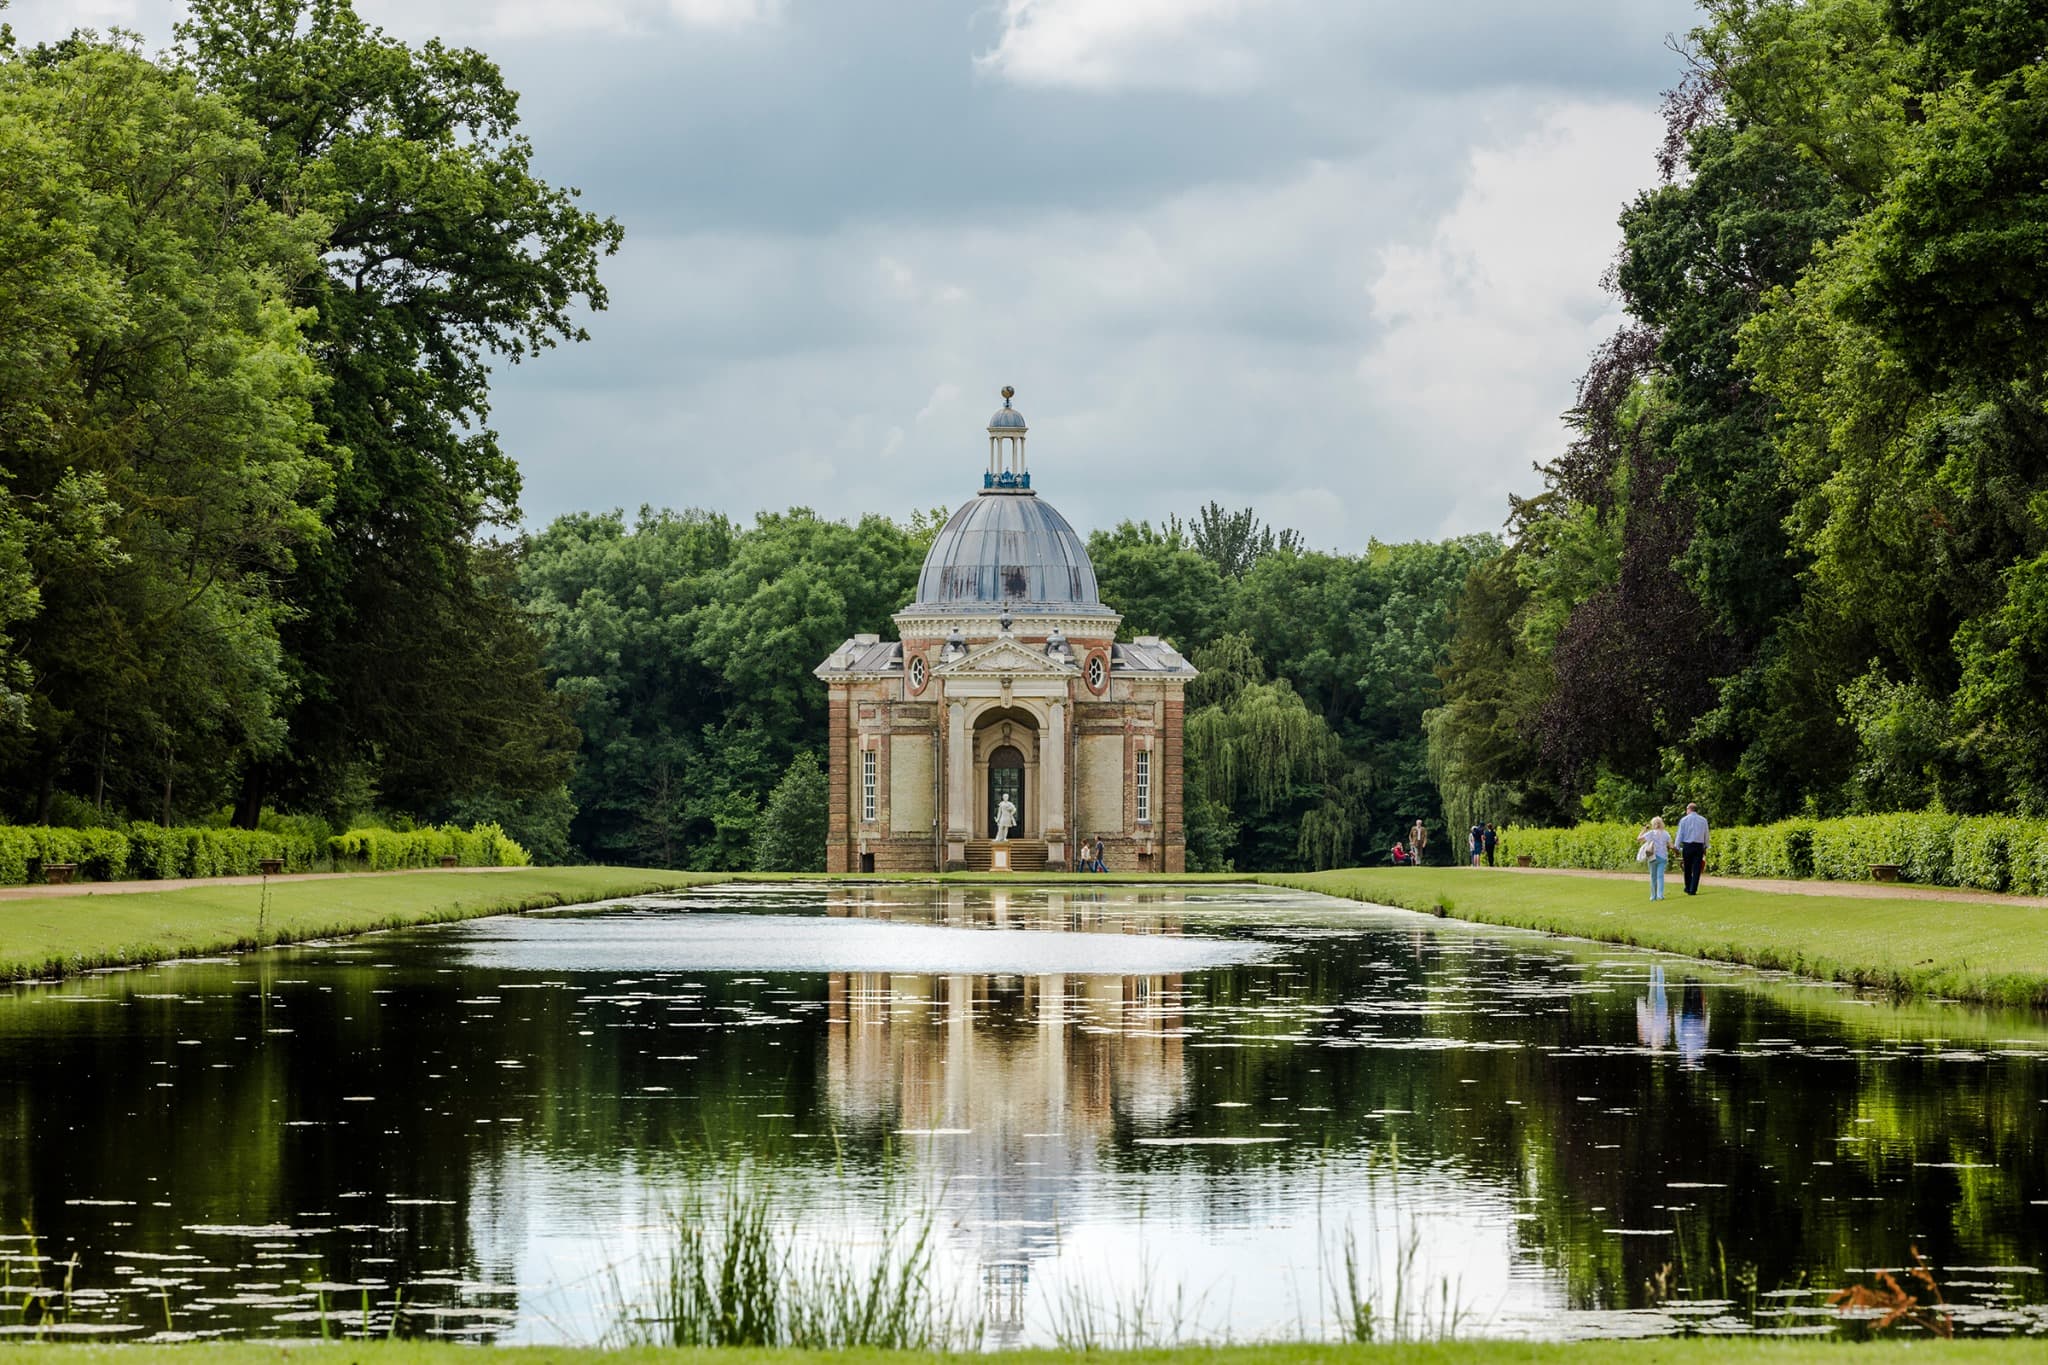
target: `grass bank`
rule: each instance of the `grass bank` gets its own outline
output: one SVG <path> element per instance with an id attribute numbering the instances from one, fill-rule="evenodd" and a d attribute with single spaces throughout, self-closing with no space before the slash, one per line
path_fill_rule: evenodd
<path id="1" fill-rule="evenodd" d="M 1259 874 L 1258 882 L 1476 921 L 1538 930 L 1801 974 L 1901 994 L 1940 996 L 1996 1004 L 2048 1007 L 2048 909 L 1976 903 L 1774 893 L 1711 880 L 1695 898 L 1674 888 L 1664 902 L 1649 902 L 1646 881 L 1542 876 L 1472 868 L 1345 869 L 1305 874 Z"/>
<path id="2" fill-rule="evenodd" d="M 1230 1346 L 1096 1352 L 1014 1351 L 948 1356 L 855 1349 L 835 1352 L 776 1349 L 627 1348 L 613 1351 L 554 1347 L 485 1348 L 470 1344 L 409 1342 L 254 1344 L 206 1343 L 160 1346 L 0 1346 L 0 1365 L 183 1365 L 203 1359 L 218 1365 L 280 1365 L 291 1360 L 338 1365 L 464 1365 L 482 1358 L 514 1365 L 910 1365 L 917 1361 L 953 1360 L 980 1365 L 1059 1365 L 1083 1361 L 1111 1365 L 1720 1365 L 1910 1365 L 1917 1361 L 1957 1362 L 1961 1365 L 1994 1365 L 2041 1358 L 2041 1342 L 2028 1340 L 1851 1344 L 1815 1340 L 1693 1339 L 1548 1344 L 1470 1341 L 1435 1344 Z"/>
<path id="3" fill-rule="evenodd" d="M 200 886 L 157 892 L 0 901 L 0 979 L 49 977 L 102 967 L 137 964 L 375 930 L 552 907 L 722 881 L 724 875 L 580 866 L 576 868 L 520 868 L 488 872 L 422 872 L 400 876 L 337 876 L 275 883 L 267 888 L 257 885 Z"/>

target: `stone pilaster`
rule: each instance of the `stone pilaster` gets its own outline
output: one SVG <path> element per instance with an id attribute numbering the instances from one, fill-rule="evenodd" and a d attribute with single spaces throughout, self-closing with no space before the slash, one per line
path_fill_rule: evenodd
<path id="1" fill-rule="evenodd" d="M 1053 702 L 1048 708 L 1048 718 L 1040 748 L 1041 834 L 1048 846 L 1048 870 L 1064 870 L 1067 864 L 1067 830 L 1066 799 L 1068 786 L 1066 757 L 1068 750 L 1065 703 Z"/>
<path id="2" fill-rule="evenodd" d="M 966 704 L 955 701 L 947 703 L 947 737 L 944 763 L 946 775 L 946 871 L 965 867 L 965 845 L 971 834 L 970 800 L 972 781 L 972 761 L 971 744 L 966 728 Z"/>
<path id="3" fill-rule="evenodd" d="M 826 872 L 842 873 L 854 870 L 849 807 L 851 783 L 856 779 L 848 716 L 849 696 L 844 686 L 833 686 L 828 706 L 828 827 L 826 841 Z"/>
<path id="4" fill-rule="evenodd" d="M 1164 703 L 1162 731 L 1155 760 L 1159 826 L 1162 833 L 1162 870 L 1173 873 L 1185 872 L 1186 868 L 1184 813 L 1184 698 L 1177 692 L 1169 694 Z"/>

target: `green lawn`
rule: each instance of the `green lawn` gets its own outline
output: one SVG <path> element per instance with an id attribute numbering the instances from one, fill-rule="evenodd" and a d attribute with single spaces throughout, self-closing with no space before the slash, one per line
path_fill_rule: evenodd
<path id="1" fill-rule="evenodd" d="M 1754 1362 L 1758 1365 L 1885 1365 L 1935 1359 L 1980 1365 L 2043 1358 L 2044 1345 L 2038 1340 L 1859 1344 L 1749 1339 L 1694 1339 L 1558 1344 L 1459 1342 L 1437 1345 L 1296 1345 L 1200 1347 L 1123 1352 L 1016 1351 L 943 1358 L 984 1365 L 1059 1365 L 1071 1361 L 1099 1361 L 1111 1365 L 1664 1365 L 1705 1365 L 1709 1362 Z M 221 1365 L 280 1365 L 293 1359 L 366 1365 L 461 1365 L 483 1358 L 515 1365 L 903 1365 L 942 1357 L 869 1350 L 834 1352 L 769 1349 L 673 1349 L 481 1348 L 475 1345 L 404 1342 L 322 1345 L 317 1342 L 260 1345 L 209 1343 L 163 1346 L 0 1346 L 0 1365 L 144 1365 L 161 1360 L 181 1365 L 203 1359 Z"/>
<path id="2" fill-rule="evenodd" d="M 30 898 L 0 901 L 0 979 L 58 975 L 67 972 L 248 948 L 261 942 L 273 943 L 563 905 L 721 881 L 721 874 L 582 867 L 514 869 L 488 872 L 425 872 L 400 876 L 338 876 L 271 884 L 266 908 L 261 885 L 222 885 L 153 892 Z"/>
<path id="3" fill-rule="evenodd" d="M 1674 889 L 1662 903 L 1649 902 L 1646 876 L 1642 881 L 1541 875 L 1470 868 L 1389 869 L 1259 875 L 1258 881 L 1386 905 L 1756 966 L 1898 992 L 2037 1007 L 2048 1006 L 2048 909 L 1976 903 L 1773 893 L 1710 880 L 1696 898 Z"/>
<path id="4" fill-rule="evenodd" d="M 932 881 L 1054 887 L 1247 882 L 1319 892 L 1332 896 L 1798 973 L 1906 994 L 1941 996 L 2007 1005 L 2048 1006 L 2048 909 L 1975 903 L 1801 895 L 1761 891 L 1711 879 L 1697 899 L 1675 892 L 1661 905 L 1648 902 L 1646 882 L 1456 868 L 1340 870 L 1302 874 L 1014 878 L 1000 873 L 842 878 L 851 881 Z M 270 886 L 261 939 L 273 943 L 554 906 L 730 880 L 790 880 L 782 877 L 604 868 L 535 868 L 278 882 Z M 252 947 L 257 941 L 261 886 L 221 885 L 169 891 L 0 901 L 0 980 Z"/>

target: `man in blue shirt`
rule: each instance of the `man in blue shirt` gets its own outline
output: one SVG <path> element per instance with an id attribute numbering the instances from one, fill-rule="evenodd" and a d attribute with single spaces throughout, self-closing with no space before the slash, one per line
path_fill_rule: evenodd
<path id="1" fill-rule="evenodd" d="M 1708 845 L 1709 831 L 1707 819 L 1699 813 L 1696 804 L 1689 803 L 1677 829 L 1677 839 L 1681 851 L 1685 892 L 1689 895 L 1697 895 Z"/>

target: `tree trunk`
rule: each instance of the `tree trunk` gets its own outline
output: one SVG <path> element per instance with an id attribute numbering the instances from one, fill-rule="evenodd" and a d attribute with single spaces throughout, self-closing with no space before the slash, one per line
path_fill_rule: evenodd
<path id="1" fill-rule="evenodd" d="M 232 822 L 234 828 L 253 831 L 258 828 L 266 789 L 265 773 L 261 764 L 252 762 L 244 772 Z"/>

